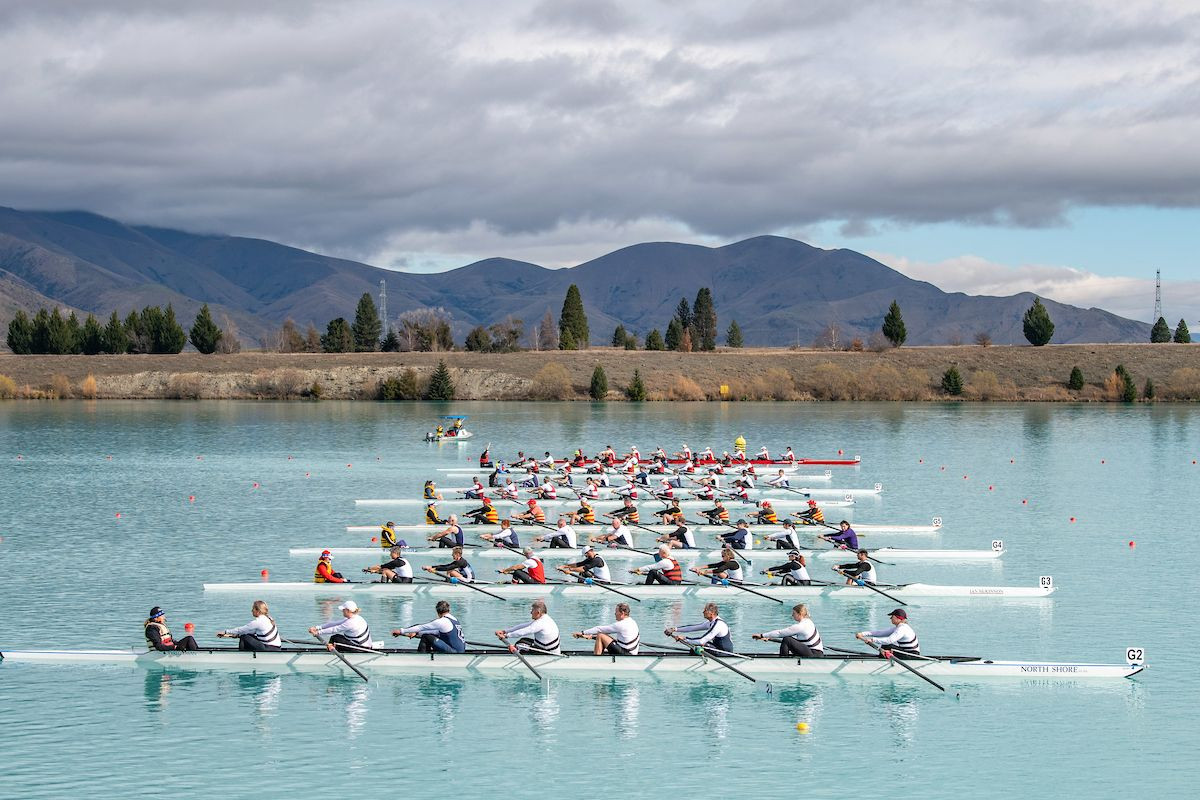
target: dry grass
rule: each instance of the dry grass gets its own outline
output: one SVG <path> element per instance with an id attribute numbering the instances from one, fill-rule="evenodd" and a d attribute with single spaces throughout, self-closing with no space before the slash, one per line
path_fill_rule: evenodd
<path id="1" fill-rule="evenodd" d="M 168 383 L 165 394 L 166 399 L 192 400 L 204 398 L 205 384 L 205 377 L 202 373 L 194 372 L 173 374 Z"/>
<path id="2" fill-rule="evenodd" d="M 676 376 L 666 394 L 667 399 L 678 401 L 702 401 L 706 399 L 706 395 L 702 388 L 693 380 L 685 376 Z"/>
<path id="3" fill-rule="evenodd" d="M 98 395 L 98 389 L 97 382 L 94 376 L 89 374 L 79 383 L 78 394 L 81 398 L 90 399 L 95 399 Z"/>
<path id="4" fill-rule="evenodd" d="M 56 374 L 51 377 L 47 392 L 48 397 L 52 399 L 69 399 L 74 396 L 73 389 L 70 381 L 67 376 L 60 374 Z"/>
<path id="5" fill-rule="evenodd" d="M 11 378 L 6 375 L 0 374 L 0 399 L 12 399 L 18 396 L 18 388 L 16 382 Z"/>
<path id="6" fill-rule="evenodd" d="M 568 371 L 561 363 L 551 362 L 542 367 L 534 376 L 530 392 L 531 398 L 539 400 L 564 400 L 571 399 L 575 394 Z"/>

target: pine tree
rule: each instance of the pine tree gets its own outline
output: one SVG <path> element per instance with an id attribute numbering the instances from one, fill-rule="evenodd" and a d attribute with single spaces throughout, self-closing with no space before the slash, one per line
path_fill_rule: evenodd
<path id="1" fill-rule="evenodd" d="M 354 351 L 359 352 L 374 352 L 379 349 L 379 344 L 382 334 L 382 326 L 376 306 L 370 293 L 363 293 L 358 302 L 354 322 L 352 326 L 352 333 L 354 341 Z"/>
<path id="2" fill-rule="evenodd" d="M 64 354 L 78 354 L 82 353 L 82 327 L 75 312 L 73 310 L 69 315 L 66 321 L 66 326 L 70 342 L 70 348 Z"/>
<path id="3" fill-rule="evenodd" d="M 165 354 L 176 354 L 181 352 L 187 341 L 187 337 L 182 327 L 177 321 L 172 304 L 168 304 L 166 311 L 162 315 L 159 334 L 154 340 L 154 348 L 153 352 Z"/>
<path id="4" fill-rule="evenodd" d="M 716 349 L 717 329 L 717 317 L 710 287 L 701 287 L 698 292 L 692 311 L 692 339 L 695 350 L 702 351 L 711 351 Z"/>
<path id="5" fill-rule="evenodd" d="M 673 317 L 669 323 L 666 331 L 665 342 L 666 349 L 673 351 L 679 351 L 682 342 L 684 329 L 679 321 L 678 317 Z"/>
<path id="6" fill-rule="evenodd" d="M 947 394 L 955 396 L 960 396 L 963 392 L 963 381 L 961 375 L 955 366 L 951 366 L 942 376 L 941 385 L 942 391 Z"/>
<path id="7" fill-rule="evenodd" d="M 1121 398 L 1123 402 L 1131 403 L 1137 400 L 1138 394 L 1136 385 L 1131 375 L 1127 372 L 1122 376 L 1123 384 Z"/>
<path id="8" fill-rule="evenodd" d="M 491 352 L 492 348 L 492 342 L 488 332 L 483 326 L 477 326 L 469 332 L 464 342 L 464 349 L 471 352 Z"/>
<path id="9" fill-rule="evenodd" d="M 729 348 L 744 348 L 743 334 L 736 320 L 733 320 L 726 332 L 726 343 Z"/>
<path id="10" fill-rule="evenodd" d="M 630 351 L 634 351 L 638 349 L 638 338 L 636 333 L 628 333 L 625 339 L 624 345 L 624 349 Z"/>
<path id="11" fill-rule="evenodd" d="M 94 315 L 89 313 L 82 328 L 80 339 L 80 347 L 83 354 L 94 355 L 101 353 L 104 349 L 103 340 L 103 329 Z"/>
<path id="12" fill-rule="evenodd" d="M 76 343 L 76 337 L 67 320 L 63 318 L 59 310 L 56 307 L 49 317 L 48 324 L 46 353 L 60 355 L 73 353 Z"/>
<path id="13" fill-rule="evenodd" d="M 213 320 L 208 305 L 203 304 L 194 321 L 189 333 L 189 339 L 196 350 L 203 354 L 211 354 L 215 352 L 222 337 L 222 332 Z"/>
<path id="14" fill-rule="evenodd" d="M 124 354 L 129 350 L 130 342 L 125 325 L 119 318 L 115 309 L 111 314 L 103 333 L 102 346 L 103 352 L 110 354 Z"/>
<path id="15" fill-rule="evenodd" d="M 389 327 L 386 335 L 381 344 L 381 351 L 386 352 L 399 352 L 400 348 L 400 342 L 395 329 Z"/>
<path id="16" fill-rule="evenodd" d="M 27 355 L 32 353 L 33 339 L 33 324 L 24 310 L 17 310 L 8 327 L 7 346 L 15 355 Z"/>
<path id="17" fill-rule="evenodd" d="M 1023 317 L 1023 331 L 1026 339 L 1034 346 L 1044 346 L 1051 341 L 1054 330 L 1054 325 L 1045 306 L 1041 303 L 1040 298 L 1035 297 L 1033 304 L 1025 313 Z"/>
<path id="18" fill-rule="evenodd" d="M 589 389 L 589 396 L 596 401 L 602 401 L 606 400 L 608 389 L 608 381 L 605 371 L 601 365 L 597 365 L 593 372 Z"/>
<path id="19" fill-rule="evenodd" d="M 645 350 L 662 351 L 665 347 L 662 335 L 656 327 L 647 334 L 644 345 Z"/>
<path id="20" fill-rule="evenodd" d="M 1151 331 L 1150 338 L 1150 343 L 1170 343 L 1172 338 L 1171 331 L 1164 318 L 1160 316 L 1153 326 Z"/>
<path id="21" fill-rule="evenodd" d="M 39 308 L 32 321 L 31 354 L 45 354 L 50 353 L 50 313 L 44 308 Z"/>
<path id="22" fill-rule="evenodd" d="M 1082 372 L 1078 366 L 1074 366 L 1070 374 L 1067 384 L 1067 388 L 1073 391 L 1080 391 L 1084 386 L 1085 381 Z"/>
<path id="23" fill-rule="evenodd" d="M 587 349 L 590 341 L 589 328 L 580 292 L 576 284 L 571 284 L 567 290 L 559 320 L 560 345 L 558 349 Z M 571 348 L 563 347 L 561 341 L 567 331 L 571 332 L 575 346 Z"/>
<path id="24" fill-rule="evenodd" d="M 320 340 L 322 351 L 326 353 L 341 353 L 354 352 L 354 339 L 349 325 L 344 318 L 339 317 L 328 322 L 326 334 L 322 336 Z"/>
<path id="25" fill-rule="evenodd" d="M 454 400 L 456 388 L 453 382 L 448 368 L 444 360 L 440 360 L 437 367 L 432 375 L 425 393 L 425 399 L 433 401 L 448 402 Z"/>
<path id="26" fill-rule="evenodd" d="M 550 310 L 547 310 L 545 315 L 538 326 L 534 337 L 536 350 L 551 350 L 558 349 L 559 341 L 557 326 Z"/>
<path id="27" fill-rule="evenodd" d="M 623 324 L 619 324 L 614 330 L 612 338 L 612 348 L 623 348 L 626 346 L 627 332 Z"/>
<path id="28" fill-rule="evenodd" d="M 639 370 L 635 369 L 632 381 L 626 389 L 626 396 L 630 401 L 641 402 L 646 399 L 646 389 Z"/>
<path id="29" fill-rule="evenodd" d="M 127 352 L 141 354 L 150 353 L 150 341 L 142 314 L 135 309 L 126 316 L 123 324 L 128 342 Z"/>
<path id="30" fill-rule="evenodd" d="M 896 300 L 893 300 L 883 321 L 881 331 L 893 347 L 900 347 L 905 343 L 907 335 L 900 308 Z"/>
<path id="31" fill-rule="evenodd" d="M 1173 341 L 1176 343 L 1180 343 L 1184 344 L 1191 343 L 1191 339 L 1189 330 L 1184 319 L 1181 318 L 1174 332 Z"/>
<path id="32" fill-rule="evenodd" d="M 1155 397 L 1155 388 L 1151 379 L 1149 377 L 1145 382 L 1142 394 L 1143 398 L 1147 400 L 1153 400 Z"/>
<path id="33" fill-rule="evenodd" d="M 560 331 L 558 349 L 563 350 L 574 350 L 578 349 L 576 343 L 573 332 L 568 328 L 567 328 Z"/>
<path id="34" fill-rule="evenodd" d="M 686 298 L 681 298 L 676 310 L 675 319 L 679 321 L 682 336 L 682 331 L 687 329 L 693 324 L 693 317 L 691 308 Z"/>

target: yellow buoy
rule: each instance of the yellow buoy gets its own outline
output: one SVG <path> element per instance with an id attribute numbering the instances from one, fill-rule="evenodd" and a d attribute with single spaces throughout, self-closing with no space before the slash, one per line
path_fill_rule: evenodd
<path id="1" fill-rule="evenodd" d="M 745 438 L 739 435 L 735 440 L 734 443 L 735 450 L 739 452 L 745 453 L 747 444 Z"/>
<path id="2" fill-rule="evenodd" d="M 810 728 L 808 723 L 802 722 L 798 722 L 796 725 L 796 729 L 801 733 L 810 733 Z"/>

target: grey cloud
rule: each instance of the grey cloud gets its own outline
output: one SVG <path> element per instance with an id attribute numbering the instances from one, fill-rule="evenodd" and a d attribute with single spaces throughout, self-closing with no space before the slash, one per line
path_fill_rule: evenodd
<path id="1" fill-rule="evenodd" d="M 635 19 L 630 11 L 612 0 L 543 0 L 526 15 L 526 23 L 536 26 L 582 33 L 615 34 L 628 29 Z"/>

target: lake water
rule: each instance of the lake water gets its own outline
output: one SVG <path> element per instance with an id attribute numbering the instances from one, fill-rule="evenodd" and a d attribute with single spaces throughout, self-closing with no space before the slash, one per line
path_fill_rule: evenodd
<path id="1" fill-rule="evenodd" d="M 811 456 L 862 455 L 859 468 L 834 468 L 834 487 L 884 485 L 885 493 L 854 508 L 856 522 L 922 523 L 941 515 L 946 525 L 936 536 L 877 535 L 873 545 L 984 548 L 1002 538 L 1008 551 L 998 563 L 911 563 L 886 568 L 889 580 L 1028 586 L 1051 574 L 1058 589 L 1051 599 L 1022 602 L 919 600 L 909 612 L 925 651 L 1009 658 L 1123 663 L 1126 646 L 1144 647 L 1150 668 L 1135 680 L 1069 684 L 1025 680 L 949 683 L 945 695 L 914 679 L 822 679 L 764 687 L 735 677 L 553 678 L 546 686 L 525 675 L 374 676 L 369 683 L 330 674 L 163 673 L 132 667 L 0 665 L 0 797 L 274 797 L 324 795 L 391 797 L 663 796 L 724 797 L 891 795 L 906 797 L 1180 797 L 1194 792 L 1200 736 L 1192 705 L 1200 695 L 1191 639 L 1198 585 L 1192 550 L 1200 468 L 1200 409 L 1189 407 L 848 404 L 456 404 L 452 409 L 421 405 L 127 402 L 3 402 L 0 419 L 0 649 L 128 646 L 141 643 L 141 623 L 151 605 L 162 605 L 177 636 L 191 620 L 201 639 L 248 620 L 250 596 L 204 594 L 202 582 L 248 580 L 309 580 L 313 561 L 288 558 L 289 546 L 367 546 L 344 525 L 417 520 L 399 511 L 355 510 L 354 498 L 414 496 L 435 468 L 470 463 L 489 439 L 496 454 L 627 445 L 731 449 L 734 437 Z M 854 630 L 885 626 L 889 600 L 814 600 L 809 607 L 828 645 L 851 647 Z M 486 640 L 494 628 L 526 618 L 526 603 L 479 598 L 452 601 L 470 638 Z M 333 614 L 330 599 L 263 591 L 282 630 L 295 636 Z M 787 624 L 785 606 L 749 599 L 723 608 L 739 648 L 756 649 L 748 634 Z M 359 598 L 377 637 L 389 628 L 434 617 L 429 599 Z M 701 602 L 646 601 L 633 609 L 648 642 L 667 624 L 700 620 Z M 551 599 L 551 610 L 565 632 L 610 619 L 613 602 Z M 435 413 L 470 413 L 471 442 L 430 446 L 420 441 Z M 344 558 L 336 566 L 354 572 L 366 561 Z"/>

